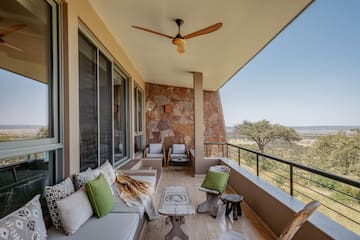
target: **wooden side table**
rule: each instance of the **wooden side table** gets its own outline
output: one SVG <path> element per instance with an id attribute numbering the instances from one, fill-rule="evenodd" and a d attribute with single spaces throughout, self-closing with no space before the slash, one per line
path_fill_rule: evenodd
<path id="1" fill-rule="evenodd" d="M 233 219 L 236 220 L 237 220 L 237 216 L 241 216 L 242 215 L 241 206 L 240 204 L 243 200 L 243 196 L 236 194 L 223 194 L 221 198 L 221 199 L 226 205 L 226 215 L 229 215 L 232 209 L 233 213 Z"/>

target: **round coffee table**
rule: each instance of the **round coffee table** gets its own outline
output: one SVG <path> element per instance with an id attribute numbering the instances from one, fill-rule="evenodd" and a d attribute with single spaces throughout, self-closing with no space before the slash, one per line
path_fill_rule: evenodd
<path id="1" fill-rule="evenodd" d="M 242 215 L 241 206 L 240 204 L 243 200 L 243 196 L 236 194 L 223 194 L 221 198 L 221 199 L 226 205 L 226 215 L 229 215 L 232 209 L 233 213 L 233 220 L 237 220 L 237 216 L 241 216 Z"/>

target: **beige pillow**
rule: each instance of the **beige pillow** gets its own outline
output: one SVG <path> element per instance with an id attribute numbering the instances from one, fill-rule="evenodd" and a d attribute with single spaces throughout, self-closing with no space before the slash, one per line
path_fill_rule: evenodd
<path id="1" fill-rule="evenodd" d="M 87 195 L 86 188 L 82 186 L 82 188 L 75 192 L 69 196 L 56 202 L 61 221 L 64 229 L 67 234 L 71 234 L 75 233 L 78 228 L 90 218 L 93 214 L 93 210 Z"/>
<path id="2" fill-rule="evenodd" d="M 115 181 L 116 179 L 115 172 L 112 166 L 109 162 L 108 159 L 106 162 L 101 165 L 98 169 L 101 169 L 106 178 L 110 184 L 111 186 Z"/>

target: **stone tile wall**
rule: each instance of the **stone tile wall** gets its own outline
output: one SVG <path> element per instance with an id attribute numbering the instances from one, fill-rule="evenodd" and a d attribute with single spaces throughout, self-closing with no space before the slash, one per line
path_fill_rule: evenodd
<path id="1" fill-rule="evenodd" d="M 146 83 L 145 103 L 146 123 L 146 144 L 153 143 L 163 142 L 167 150 L 173 143 L 185 143 L 189 148 L 194 148 L 194 94 L 193 89 L 176 87 L 164 85 L 152 84 Z M 225 141 L 226 137 L 225 127 L 220 97 L 218 92 L 204 91 L 204 132 L 205 142 L 216 142 Z M 166 104 L 170 104 L 170 112 L 166 114 L 165 109 Z"/>

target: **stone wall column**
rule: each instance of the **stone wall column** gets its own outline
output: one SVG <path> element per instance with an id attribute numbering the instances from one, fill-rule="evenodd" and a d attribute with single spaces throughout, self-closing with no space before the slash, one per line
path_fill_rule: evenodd
<path id="1" fill-rule="evenodd" d="M 194 90 L 194 122 L 195 156 L 195 161 L 193 164 L 194 174 L 203 174 L 207 171 L 205 162 L 204 161 L 204 104 L 203 81 L 203 74 L 200 72 L 193 72 Z"/>

